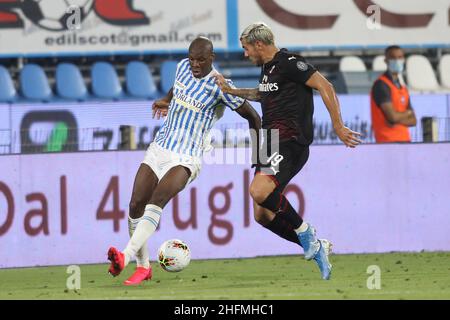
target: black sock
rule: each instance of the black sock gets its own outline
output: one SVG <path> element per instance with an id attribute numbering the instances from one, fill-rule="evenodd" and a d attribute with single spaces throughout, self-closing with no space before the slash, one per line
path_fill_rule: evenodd
<path id="1" fill-rule="evenodd" d="M 273 212 L 278 215 L 281 214 L 285 220 L 289 222 L 293 227 L 295 229 L 299 228 L 303 221 L 302 219 L 293 208 L 285 196 L 278 191 L 276 190 L 270 194 L 264 201 L 265 202 L 258 204 L 263 207 Z"/>
<path id="2" fill-rule="evenodd" d="M 279 236 L 287 240 L 295 243 L 301 246 L 297 235 L 292 225 L 281 217 L 280 215 L 275 215 L 275 217 L 269 224 L 265 226 L 263 226 Z"/>

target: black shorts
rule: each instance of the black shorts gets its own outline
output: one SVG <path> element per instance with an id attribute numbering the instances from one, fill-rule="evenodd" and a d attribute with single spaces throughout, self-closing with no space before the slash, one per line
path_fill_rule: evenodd
<path id="1" fill-rule="evenodd" d="M 279 151 L 273 150 L 266 152 L 269 158 L 264 162 L 267 164 L 261 163 L 256 166 L 255 174 L 263 174 L 269 176 L 275 183 L 277 185 L 276 190 L 282 192 L 284 189 L 292 179 L 301 170 L 308 160 L 309 156 L 309 146 L 301 145 L 297 141 L 292 139 L 287 141 L 281 142 L 276 147 Z"/>
<path id="2" fill-rule="evenodd" d="M 303 167 L 306 163 L 309 157 L 309 146 L 301 145 L 295 140 L 293 139 L 288 141 L 280 142 L 275 148 L 278 150 L 272 150 L 266 151 L 267 157 L 270 157 L 265 161 L 261 161 L 267 163 L 259 163 L 256 167 L 255 174 L 263 174 L 269 176 L 274 181 L 277 186 L 276 190 L 282 192 L 290 181 Z M 264 157 L 260 157 L 261 160 Z"/>

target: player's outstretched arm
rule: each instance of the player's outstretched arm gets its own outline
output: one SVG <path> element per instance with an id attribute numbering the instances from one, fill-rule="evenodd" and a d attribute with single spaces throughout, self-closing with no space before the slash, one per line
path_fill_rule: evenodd
<path id="1" fill-rule="evenodd" d="M 154 102 L 152 106 L 152 111 L 153 109 L 152 116 L 154 118 L 159 119 L 163 117 L 167 116 L 169 106 L 171 101 L 173 97 L 173 88 L 171 88 L 165 97 L 155 101 Z"/>
<path id="2" fill-rule="evenodd" d="M 258 88 L 251 88 L 247 89 L 233 88 L 229 85 L 223 75 L 219 73 L 215 74 L 216 83 L 224 93 L 229 94 L 253 101 L 260 101 L 261 99 Z"/>
<path id="3" fill-rule="evenodd" d="M 246 101 L 245 101 L 242 106 L 237 109 L 236 110 L 236 111 L 241 117 L 246 119 L 247 120 L 249 124 L 249 128 L 254 130 L 258 133 L 261 128 L 261 118 L 255 109 Z"/>
<path id="4" fill-rule="evenodd" d="M 319 91 L 323 101 L 326 106 L 331 118 L 333 125 L 335 131 L 340 140 L 348 147 L 354 148 L 362 142 L 360 139 L 361 133 L 353 131 L 346 127 L 345 126 L 342 120 L 339 103 L 336 93 L 332 84 L 322 75 L 318 72 L 315 72 L 308 80 L 306 83 L 308 86 Z"/>
<path id="5" fill-rule="evenodd" d="M 253 131 L 250 135 L 251 139 L 252 147 L 252 163 L 254 164 L 258 163 L 259 155 L 258 156 L 260 141 L 260 130 L 262 126 L 261 118 L 255 109 L 246 101 L 245 101 L 242 106 L 235 110 L 239 115 L 247 120 L 249 124 L 249 128 Z"/>

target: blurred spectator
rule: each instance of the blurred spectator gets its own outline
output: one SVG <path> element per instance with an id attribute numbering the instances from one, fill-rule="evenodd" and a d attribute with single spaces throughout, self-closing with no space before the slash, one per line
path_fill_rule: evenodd
<path id="1" fill-rule="evenodd" d="M 403 80 L 402 74 L 404 70 L 405 62 L 405 55 L 402 49 L 398 46 L 389 46 L 385 51 L 385 61 L 389 69 L 377 79 L 372 87 L 371 96 L 371 109 L 372 125 L 377 143 L 390 142 L 410 142 L 411 140 L 408 128 L 416 125 L 416 117 L 410 101 L 408 90 Z"/>

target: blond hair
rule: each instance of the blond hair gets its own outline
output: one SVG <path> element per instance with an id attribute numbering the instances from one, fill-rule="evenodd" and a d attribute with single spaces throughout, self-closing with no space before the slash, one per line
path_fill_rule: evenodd
<path id="1" fill-rule="evenodd" d="M 267 45 L 274 45 L 274 35 L 272 31 L 268 25 L 263 22 L 255 22 L 247 27 L 242 33 L 240 39 L 245 41 L 250 44 L 254 44 L 257 40 Z"/>

